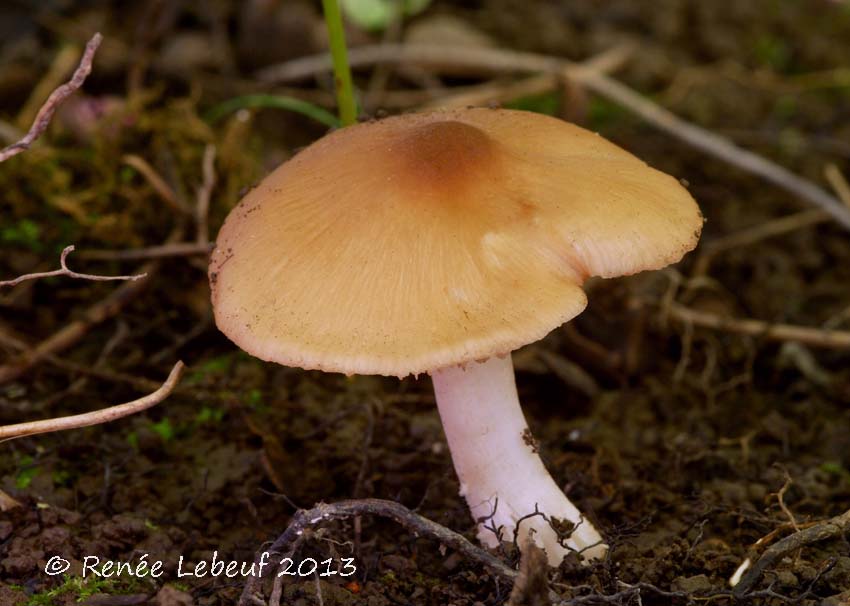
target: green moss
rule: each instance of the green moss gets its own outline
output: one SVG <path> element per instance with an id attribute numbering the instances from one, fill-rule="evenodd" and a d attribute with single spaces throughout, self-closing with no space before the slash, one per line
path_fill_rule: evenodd
<path id="1" fill-rule="evenodd" d="M 144 579 L 133 577 L 127 580 L 117 579 L 107 579 L 95 576 L 85 578 L 64 575 L 62 584 L 49 590 L 32 595 L 26 603 L 26 606 L 54 606 L 57 602 L 57 598 L 64 596 L 70 596 L 77 602 L 82 602 L 98 594 L 127 594 L 136 593 L 142 590 L 150 590 L 150 583 Z"/>
<path id="2" fill-rule="evenodd" d="M 151 429 L 165 442 L 168 442 L 174 438 L 175 434 L 175 429 L 168 417 L 165 417 L 160 421 L 151 425 Z"/>
<path id="3" fill-rule="evenodd" d="M 126 435 L 126 441 L 131 447 L 135 451 L 139 451 L 139 441 L 137 432 L 132 431 Z"/>
<path id="4" fill-rule="evenodd" d="M 831 475 L 837 476 L 842 478 L 846 481 L 850 482 L 850 471 L 840 463 L 836 461 L 829 461 L 823 463 L 820 468 L 823 471 Z"/>
<path id="5" fill-rule="evenodd" d="M 15 244 L 23 246 L 35 252 L 39 252 L 44 250 L 40 240 L 41 233 L 41 229 L 38 224 L 28 219 L 21 219 L 14 224 L 0 229 L 0 241 L 6 244 Z"/>
<path id="6" fill-rule="evenodd" d="M 210 424 L 216 424 L 222 421 L 226 410 L 219 408 L 215 408 L 207 406 L 203 406 L 201 410 L 196 415 L 194 421 L 197 425 Z"/>
<path id="7" fill-rule="evenodd" d="M 593 98 L 588 105 L 588 125 L 590 129 L 596 131 L 606 129 L 616 122 L 620 120 L 626 115 L 626 111 L 619 105 L 601 98 Z"/>
<path id="8" fill-rule="evenodd" d="M 53 484 L 56 486 L 70 486 L 73 479 L 73 475 L 70 471 L 66 470 L 54 470 L 52 474 Z"/>
<path id="9" fill-rule="evenodd" d="M 799 107 L 797 96 L 787 94 L 778 96 L 778 97 L 774 103 L 773 112 L 776 117 L 783 120 L 788 120 L 794 117 L 798 113 Z"/>
<path id="10" fill-rule="evenodd" d="M 268 411 L 268 405 L 265 401 L 265 397 L 261 390 L 255 388 L 248 391 L 244 396 L 244 403 L 252 410 L 259 413 L 263 413 Z"/>
<path id="11" fill-rule="evenodd" d="M 767 34 L 764 34 L 757 38 L 754 44 L 753 53 L 758 63 L 764 66 L 769 67 L 778 72 L 783 72 L 789 67 L 791 60 L 791 50 L 787 43 L 782 38 Z"/>
<path id="12" fill-rule="evenodd" d="M 230 370 L 233 360 L 233 352 L 230 352 L 208 359 L 193 367 L 191 371 L 186 378 L 184 382 L 195 384 L 203 382 L 212 376 L 218 376 L 223 375 Z"/>
<path id="13" fill-rule="evenodd" d="M 21 490 L 28 488 L 39 471 L 38 466 L 34 464 L 34 459 L 28 455 L 21 458 L 19 465 L 19 470 L 16 476 L 15 481 L 16 487 Z"/>
<path id="14" fill-rule="evenodd" d="M 561 106 L 561 93 L 554 91 L 541 94 L 524 97 L 514 100 L 506 104 L 507 109 L 512 109 L 528 111 L 552 116 L 556 116 Z"/>

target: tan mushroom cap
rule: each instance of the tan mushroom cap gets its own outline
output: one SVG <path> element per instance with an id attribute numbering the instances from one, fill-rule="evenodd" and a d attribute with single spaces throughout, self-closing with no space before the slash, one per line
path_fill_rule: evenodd
<path id="1" fill-rule="evenodd" d="M 693 199 L 677 180 L 660 172 L 596 134 L 560 120 L 528 112 L 480 108 L 394 117 L 344 128 L 323 137 L 272 172 L 237 205 L 221 228 L 209 270 L 217 326 L 242 349 L 260 358 L 291 366 L 347 373 L 405 376 L 506 353 L 536 340 L 583 311 L 587 301 L 581 285 L 588 276 L 613 277 L 661 267 L 677 261 L 696 244 L 703 220 Z"/>

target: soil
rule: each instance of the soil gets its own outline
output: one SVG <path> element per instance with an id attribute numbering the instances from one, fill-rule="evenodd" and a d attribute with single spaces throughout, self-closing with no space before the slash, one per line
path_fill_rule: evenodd
<path id="1" fill-rule="evenodd" d="M 510 105 L 571 117 L 687 183 L 707 219 L 700 247 L 673 269 L 587 284 L 590 306 L 578 319 L 515 354 L 518 385 L 535 444 L 555 479 L 611 542 L 608 558 L 584 567 L 570 557 L 535 591 L 512 604 L 546 603 L 552 597 L 573 604 L 789 603 L 850 604 L 850 535 L 804 546 L 781 559 L 748 594 L 732 599 L 728 581 L 741 563 L 802 526 L 844 513 L 850 504 L 850 353 L 690 326 L 671 318 L 666 301 L 725 316 L 850 330 L 850 237 L 836 222 L 825 220 L 716 254 L 702 276 L 694 271 L 708 244 L 722 237 L 806 209 L 804 203 L 738 169 L 700 155 L 608 102 L 575 91 L 518 99 Z M 235 605 L 245 581 L 241 578 L 176 576 L 203 560 L 247 561 L 284 530 L 295 510 L 322 501 L 372 497 L 394 500 L 474 541 L 474 525 L 459 491 L 427 378 L 343 377 L 264 363 L 239 351 L 217 331 L 211 319 L 205 257 L 187 256 L 163 260 L 148 288 L 65 350 L 0 388 L 0 425 L 76 413 L 134 399 L 162 380 L 178 358 L 190 368 L 171 398 L 148 412 L 106 425 L 1 443 L 0 488 L 21 504 L 0 514 L 0 606 L 87 604 Z M 145 158 L 190 207 L 201 183 L 204 146 L 214 142 L 218 151 L 209 223 L 213 235 L 243 189 L 326 130 L 302 115 L 273 110 L 241 111 L 215 122 L 205 117 L 221 101 L 259 89 L 250 74 L 262 66 L 318 51 L 323 45 L 318 4 L 283 2 L 14 2 L 0 9 L 0 118 L 19 128 L 33 118 L 27 101 L 69 42 L 80 47 L 95 29 L 106 35 L 89 82 L 58 113 L 46 140 L 0 168 L 0 276 L 52 269 L 60 249 L 124 249 L 160 244 L 174 232 L 190 241 L 195 233 L 126 160 L 127 153 Z M 501 47 L 581 59 L 629 39 L 638 49 L 615 77 L 673 111 L 820 184 L 830 162 L 850 176 L 850 4 L 836 0 L 723 2 L 479 0 L 467 3 L 436 0 L 406 28 L 449 14 Z M 352 557 L 357 572 L 348 577 L 294 577 L 284 583 L 281 604 L 490 605 L 507 603 L 512 588 L 482 565 L 382 518 L 365 517 L 319 525 L 303 542 L 294 560 Z M 14 339 L 33 346 L 118 288 L 115 284 L 55 278 L 0 291 L 0 354 L 10 361 L 17 353 Z M 86 556 L 137 564 L 143 554 L 162 562 L 163 576 L 80 577 Z M 68 262 L 79 271 L 113 274 L 137 272 L 141 261 L 94 261 L 72 255 Z M 385 83 L 388 90 L 414 90 L 436 77 L 392 72 Z M 331 104 L 328 81 L 300 82 L 303 96 Z M 442 78 L 443 93 L 485 78 L 466 74 Z M 43 568 L 57 554 L 72 564 L 66 575 L 48 576 Z M 353 43 L 395 35 L 350 31 Z M 496 554 L 515 567 L 518 553 L 509 546 Z M 357 71 L 357 84 L 368 89 L 370 71 Z"/>

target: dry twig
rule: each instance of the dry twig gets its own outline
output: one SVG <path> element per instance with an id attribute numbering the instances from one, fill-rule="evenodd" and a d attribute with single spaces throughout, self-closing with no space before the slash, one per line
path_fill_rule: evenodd
<path id="1" fill-rule="evenodd" d="M 474 545 L 463 536 L 416 513 L 398 503 L 388 500 L 368 498 L 370 499 L 346 500 L 328 504 L 320 503 L 309 510 L 298 510 L 292 518 L 288 527 L 266 551 L 279 554 L 302 537 L 305 531 L 320 524 L 333 520 L 348 519 L 356 516 L 371 515 L 388 518 L 398 523 L 417 536 L 424 536 L 438 541 L 442 544 L 457 551 L 466 557 L 484 566 L 504 580 L 511 582 L 516 578 L 517 572 L 486 551 Z M 251 576 L 246 584 L 239 603 L 243 605 L 251 604 L 254 600 L 255 586 L 259 579 Z"/>
<path id="2" fill-rule="evenodd" d="M 125 282 L 105 298 L 97 302 L 71 322 L 37 345 L 11 361 L 0 366 L 0 384 L 13 380 L 49 356 L 63 351 L 78 341 L 92 327 L 115 315 L 130 301 L 140 294 L 151 281 L 160 266 L 159 260 L 152 260 L 144 265 L 141 272 L 145 277 L 141 279 Z M 183 226 L 178 226 L 172 232 L 167 240 L 166 246 L 183 237 Z"/>
<path id="3" fill-rule="evenodd" d="M 159 389 L 143 397 L 133 401 L 88 413 L 45 420 L 23 423 L 0 427 L 0 441 L 4 441 L 34 435 L 102 424 L 137 413 L 152 407 L 161 402 L 173 391 L 184 369 L 184 364 L 178 361 L 172 369 L 168 377 Z"/>
<path id="4" fill-rule="evenodd" d="M 785 477 L 785 481 L 783 485 L 776 494 L 777 501 L 783 513 L 785 514 L 795 531 L 799 531 L 800 527 L 794 515 L 788 507 L 784 498 L 788 490 L 793 484 L 793 480 L 787 470 L 783 468 L 783 472 Z"/>
<path id="5" fill-rule="evenodd" d="M 850 230 L 850 209 L 822 188 L 773 162 L 737 146 L 729 140 L 685 121 L 598 70 L 551 56 L 494 49 L 460 49 L 443 46 L 385 44 L 357 47 L 351 50 L 349 58 L 354 67 L 381 63 L 411 63 L 438 68 L 464 68 L 488 73 L 523 72 L 565 73 L 568 77 L 592 91 L 615 102 L 661 130 L 708 154 L 757 176 L 801 198 L 825 211 L 839 223 Z M 256 74 L 259 79 L 271 83 L 299 80 L 331 69 L 330 55 L 322 54 L 302 58 L 266 68 Z"/>
<path id="6" fill-rule="evenodd" d="M 670 303 L 668 312 L 671 318 L 697 326 L 738 334 L 752 336 L 774 341 L 795 341 L 815 347 L 837 349 L 845 349 L 850 348 L 850 332 L 845 331 L 821 329 L 787 324 L 773 324 L 762 320 L 730 318 L 711 313 L 694 310 L 676 303 Z"/>
<path id="7" fill-rule="evenodd" d="M 208 255 L 215 246 L 211 243 L 202 244 L 194 242 L 181 242 L 179 243 L 161 245 L 142 248 L 119 250 L 93 250 L 81 251 L 78 255 L 82 258 L 96 260 L 133 260 L 188 256 L 195 255 Z"/>
<path id="8" fill-rule="evenodd" d="M 25 281 L 45 278 L 63 276 L 76 279 L 80 279 L 94 281 L 117 281 L 115 280 L 134 281 L 145 277 L 146 274 L 127 275 L 119 276 L 104 276 L 92 274 L 84 274 L 76 272 L 68 268 L 66 262 L 67 256 L 75 250 L 75 246 L 71 245 L 62 250 L 60 257 L 60 265 L 61 269 L 45 272 L 32 273 L 23 275 L 11 280 L 4 281 L 0 281 L 0 287 L 11 287 Z"/>
<path id="9" fill-rule="evenodd" d="M 19 502 L 1 490 L 0 491 L 0 513 L 10 511 L 10 510 L 21 506 Z"/>
<path id="10" fill-rule="evenodd" d="M 174 190 L 145 159 L 134 154 L 127 154 L 122 157 L 122 162 L 138 171 L 148 182 L 161 199 L 174 210 L 183 215 L 191 216 L 192 212 L 181 198 L 176 194 Z"/>
<path id="11" fill-rule="evenodd" d="M 767 569 L 771 567 L 788 554 L 807 545 L 837 537 L 850 531 L 850 510 L 844 513 L 807 528 L 800 530 L 782 539 L 769 547 L 758 560 L 734 586 L 733 593 L 738 597 L 744 596 L 758 581 Z"/>
<path id="12" fill-rule="evenodd" d="M 119 372 L 111 371 L 102 367 L 107 348 L 106 347 L 94 364 L 82 364 L 63 359 L 53 354 L 45 354 L 43 359 L 54 366 L 61 369 L 86 376 L 96 377 L 109 381 L 129 384 L 141 390 L 150 390 L 157 389 L 160 383 L 146 378 Z M 26 352 L 30 349 L 27 344 L 13 335 L 6 334 L 0 330 L 0 343 L 19 352 Z M 150 362 L 157 362 L 151 358 Z"/>
<path id="13" fill-rule="evenodd" d="M 502 103 L 523 97 L 541 94 L 556 88 L 566 79 L 570 79 L 570 72 L 575 70 L 570 66 L 561 73 L 549 73 L 524 79 L 519 81 L 501 82 L 491 82 L 452 94 L 442 96 L 421 106 L 420 110 L 455 108 L 460 108 L 477 105 L 486 105 L 494 103 Z M 626 43 L 614 47 L 591 57 L 580 64 L 583 68 L 606 73 L 614 71 L 624 65 L 634 53 L 634 45 Z"/>
<path id="14" fill-rule="evenodd" d="M 559 58 L 530 53 L 484 48 L 454 48 L 446 46 L 395 44 L 380 44 L 355 47 L 349 50 L 349 62 L 353 68 L 382 64 L 410 64 L 439 69 L 467 70 L 471 73 L 488 73 L 495 74 L 514 71 L 525 72 L 559 72 L 566 62 Z M 256 77 L 264 82 L 278 84 L 311 78 L 317 74 L 332 71 L 331 55 L 323 53 L 299 58 L 280 64 L 267 67 L 257 72 Z"/>
<path id="15" fill-rule="evenodd" d="M 830 219 L 830 215 L 818 209 L 810 209 L 764 222 L 720 237 L 710 241 L 700 247 L 700 253 L 694 266 L 693 276 L 705 276 L 712 261 L 719 253 L 739 247 L 751 245 L 767 239 L 819 224 Z"/>
<path id="16" fill-rule="evenodd" d="M 0 163 L 28 149 L 46 130 L 54 113 L 61 103 L 82 86 L 91 71 L 94 56 L 102 40 L 102 35 L 96 32 L 87 44 L 79 64 L 71 78 L 68 82 L 53 91 L 38 112 L 30 129 L 21 140 L 0 150 Z"/>
<path id="17" fill-rule="evenodd" d="M 836 164 L 830 163 L 824 168 L 824 175 L 839 198 L 849 209 L 850 207 L 850 185 Z"/>
<path id="18" fill-rule="evenodd" d="M 197 201 L 195 213 L 195 217 L 197 232 L 196 242 L 200 245 L 209 245 L 209 239 L 208 216 L 211 194 L 216 182 L 215 166 L 214 166 L 216 155 L 216 147 L 209 143 L 205 148 L 203 157 L 202 166 L 203 181 L 197 192 Z"/>

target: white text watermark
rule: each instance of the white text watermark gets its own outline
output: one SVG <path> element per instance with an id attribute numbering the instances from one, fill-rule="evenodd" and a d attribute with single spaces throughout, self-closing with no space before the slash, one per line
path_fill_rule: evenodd
<path id="1" fill-rule="evenodd" d="M 318 560 L 308 557 L 297 560 L 287 557 L 278 560 L 269 552 L 263 552 L 257 560 L 250 562 L 224 559 L 219 557 L 219 551 L 214 551 L 211 559 L 190 562 L 180 555 L 174 570 L 176 578 L 239 577 L 262 577 L 268 567 L 277 567 L 277 577 L 308 577 L 312 576 L 327 577 L 334 576 L 347 577 L 357 573 L 353 558 L 345 558 Z M 130 561 L 112 560 L 95 556 L 83 556 L 81 577 L 115 578 L 124 577 L 149 578 L 160 578 L 166 573 L 166 565 L 164 561 L 151 559 L 149 554 L 143 554 L 138 559 Z M 72 565 L 70 561 L 56 554 L 48 560 L 44 570 L 46 574 L 52 576 L 64 574 L 71 570 Z"/>

